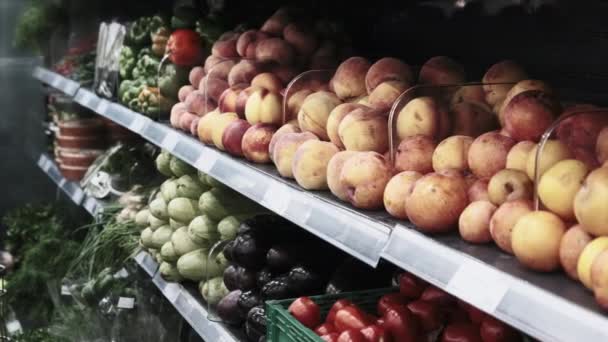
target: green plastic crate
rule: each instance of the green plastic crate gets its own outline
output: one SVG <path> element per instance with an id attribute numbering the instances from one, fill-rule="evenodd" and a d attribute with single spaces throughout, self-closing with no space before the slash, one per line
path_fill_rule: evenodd
<path id="1" fill-rule="evenodd" d="M 289 306 L 295 299 L 291 299 L 268 301 L 266 303 L 267 327 L 267 342 L 324 342 L 313 331 L 304 326 L 295 319 L 287 310 Z M 384 288 L 381 289 L 344 293 L 333 295 L 327 295 L 309 296 L 313 301 L 318 304 L 321 310 L 321 316 L 323 321 L 334 302 L 340 299 L 347 299 L 360 307 L 370 313 L 376 313 L 377 303 L 380 297 L 388 293 L 398 292 L 398 288 Z"/>

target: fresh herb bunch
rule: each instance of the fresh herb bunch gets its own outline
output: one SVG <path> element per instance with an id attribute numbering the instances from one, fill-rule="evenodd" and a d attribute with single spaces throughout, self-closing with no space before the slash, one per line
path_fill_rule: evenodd
<path id="1" fill-rule="evenodd" d="M 14 38 L 14 44 L 18 47 L 31 49 L 37 51 L 41 51 L 41 44 L 47 42 L 54 28 L 67 22 L 68 18 L 64 15 L 65 11 L 61 6 L 62 2 L 38 0 L 30 0 L 26 6 L 24 11 L 19 18 L 15 29 Z"/>

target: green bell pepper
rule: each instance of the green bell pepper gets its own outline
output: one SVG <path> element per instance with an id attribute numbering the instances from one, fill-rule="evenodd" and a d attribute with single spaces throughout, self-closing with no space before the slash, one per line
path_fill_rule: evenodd
<path id="1" fill-rule="evenodd" d="M 141 107 L 141 112 L 146 115 L 153 118 L 157 117 L 160 113 L 160 109 L 159 105 L 160 97 L 159 93 L 158 88 L 154 87 L 144 87 L 138 96 L 138 100 Z"/>
<path id="2" fill-rule="evenodd" d="M 123 46 L 120 54 L 119 65 L 119 72 L 122 79 L 131 79 L 133 70 L 136 64 L 135 53 L 132 48 L 127 46 Z"/>
<path id="3" fill-rule="evenodd" d="M 119 96 L 120 102 L 130 107 L 131 100 L 136 99 L 139 95 L 141 91 L 146 85 L 143 80 L 126 80 L 121 83 L 119 90 Z"/>
<path id="4" fill-rule="evenodd" d="M 142 17 L 131 23 L 128 28 L 127 33 L 127 45 L 135 46 L 139 46 L 150 45 L 151 41 L 150 35 L 157 30 L 162 26 L 167 26 L 166 20 L 162 17 L 158 15 L 151 17 Z"/>
<path id="5" fill-rule="evenodd" d="M 173 64 L 167 64 L 164 69 L 159 79 L 158 84 L 162 96 L 173 99 L 177 99 L 178 92 L 181 86 L 185 85 L 189 82 L 188 78 L 189 72 L 188 68 L 177 66 Z"/>
<path id="6" fill-rule="evenodd" d="M 147 85 L 151 86 L 155 86 L 157 82 L 158 69 L 160 60 L 154 57 L 146 55 L 137 61 L 136 65 L 132 72 L 133 79 L 142 79 Z"/>

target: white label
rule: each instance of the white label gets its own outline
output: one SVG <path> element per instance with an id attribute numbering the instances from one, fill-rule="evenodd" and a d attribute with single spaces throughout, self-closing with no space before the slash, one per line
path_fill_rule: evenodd
<path id="1" fill-rule="evenodd" d="M 465 257 L 461 265 L 447 285 L 446 290 L 451 293 L 484 311 L 491 314 L 494 312 L 509 288 L 509 283 L 508 278 L 500 274 L 489 269 L 481 263 Z"/>
<path id="2" fill-rule="evenodd" d="M 131 297 L 119 297 L 118 303 L 117 306 L 118 308 L 127 309 L 133 309 L 135 304 L 135 299 Z"/>
<path id="3" fill-rule="evenodd" d="M 286 211 L 289 206 L 289 204 L 291 197 L 291 192 L 288 186 L 277 182 L 272 182 L 264 195 L 263 202 L 266 206 L 278 214 L 283 215 Z"/>
<path id="4" fill-rule="evenodd" d="M 12 335 L 18 332 L 22 331 L 22 327 L 19 321 L 14 320 L 12 321 L 7 323 L 6 326 L 7 332 Z"/>
<path id="5" fill-rule="evenodd" d="M 128 128 L 132 131 L 137 133 L 141 133 L 145 125 L 146 121 L 143 116 L 139 115 L 137 115 L 133 121 L 131 123 Z"/>
<path id="6" fill-rule="evenodd" d="M 163 140 L 161 144 L 161 146 L 167 150 L 172 152 L 175 148 L 178 142 L 179 138 L 178 134 L 173 131 L 169 131 Z"/>
<path id="7" fill-rule="evenodd" d="M 66 285 L 62 285 L 61 288 L 61 295 L 68 296 L 72 295 L 71 294 L 71 292 L 68 286 Z"/>
<path id="8" fill-rule="evenodd" d="M 90 198 L 87 198 L 84 204 L 84 207 L 86 211 L 92 214 L 95 214 L 95 210 L 97 205 L 95 199 L 88 197 Z"/>
<path id="9" fill-rule="evenodd" d="M 82 201 L 84 197 L 84 193 L 80 188 L 76 188 L 76 189 L 72 195 L 72 201 L 77 204 L 80 204 Z"/>
<path id="10" fill-rule="evenodd" d="M 101 99 L 103 100 L 100 100 L 95 111 L 100 114 L 105 116 L 109 105 L 109 101 L 105 100 Z"/>
<path id="11" fill-rule="evenodd" d="M 206 173 L 208 173 L 212 168 L 216 162 L 218 158 L 218 153 L 214 151 L 209 149 L 205 149 L 201 154 L 195 163 L 195 167 L 200 170 Z"/>

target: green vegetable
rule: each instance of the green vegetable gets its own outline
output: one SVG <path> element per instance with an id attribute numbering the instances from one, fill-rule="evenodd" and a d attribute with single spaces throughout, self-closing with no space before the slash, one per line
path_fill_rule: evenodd
<path id="1" fill-rule="evenodd" d="M 162 226 L 167 224 L 167 222 L 166 220 L 160 219 L 151 214 L 148 216 L 149 220 L 149 228 L 153 231 Z"/>
<path id="2" fill-rule="evenodd" d="M 163 279 L 167 281 L 174 282 L 180 282 L 184 279 L 183 278 L 178 271 L 176 266 L 167 262 L 162 262 L 159 267 L 159 271 Z"/>
<path id="3" fill-rule="evenodd" d="M 156 86 L 157 84 L 158 69 L 160 64 L 160 60 L 154 56 L 149 55 L 145 55 L 137 60 L 136 64 L 132 71 L 132 77 L 135 79 L 140 79 L 148 86 Z"/>
<path id="4" fill-rule="evenodd" d="M 167 208 L 169 216 L 173 219 L 182 222 L 189 222 L 199 214 L 198 206 L 196 201 L 186 198 L 175 198 L 169 202 Z"/>
<path id="5" fill-rule="evenodd" d="M 152 238 L 154 231 L 150 228 L 149 227 L 144 229 L 141 233 L 140 241 L 143 246 L 147 248 L 152 248 L 153 246 Z"/>
<path id="6" fill-rule="evenodd" d="M 161 184 L 160 190 L 162 195 L 163 200 L 167 203 L 168 203 L 173 199 L 179 197 L 183 197 L 178 195 L 178 185 L 177 180 L 173 179 L 169 179 L 167 180 Z"/>
<path id="7" fill-rule="evenodd" d="M 139 108 L 138 99 L 139 95 L 146 85 L 146 83 L 142 80 L 126 80 L 121 82 L 119 89 L 119 99 L 121 103 L 128 106 L 128 107 L 133 109 L 134 104 L 132 103 L 136 103 Z"/>
<path id="8" fill-rule="evenodd" d="M 156 230 L 154 232 L 152 236 L 151 245 L 152 248 L 159 249 L 167 242 L 170 242 L 171 236 L 173 234 L 173 230 L 168 226 L 166 225 L 160 227 Z"/>
<path id="9" fill-rule="evenodd" d="M 169 28 L 162 26 L 156 30 L 151 32 L 151 39 L 152 43 L 151 50 L 153 54 L 159 57 L 163 57 L 165 53 L 167 44 L 171 34 Z"/>
<path id="10" fill-rule="evenodd" d="M 172 229 L 175 230 L 176 230 L 182 227 L 187 227 L 188 225 L 188 223 L 181 222 L 170 218 L 169 220 L 169 224 Z"/>
<path id="11" fill-rule="evenodd" d="M 217 222 L 212 220 L 209 216 L 205 215 L 194 217 L 194 219 L 190 223 L 188 227 L 188 232 L 189 236 L 195 243 L 202 244 L 210 246 L 213 242 L 218 240 L 219 236 L 217 228 Z"/>
<path id="12" fill-rule="evenodd" d="M 121 50 L 119 61 L 119 72 L 121 79 L 126 80 L 132 78 L 132 72 L 136 64 L 136 58 L 134 50 L 128 46 L 124 46 Z"/>
<path id="13" fill-rule="evenodd" d="M 222 183 L 214 178 L 208 175 L 206 177 L 206 181 L 211 187 L 218 188 L 226 188 L 226 186 Z"/>
<path id="14" fill-rule="evenodd" d="M 171 241 L 164 243 L 160 250 L 161 258 L 162 256 L 163 261 L 168 262 L 176 262 L 179 256 L 176 252 Z M 173 234 L 172 237 L 173 239 Z"/>
<path id="15" fill-rule="evenodd" d="M 197 178 L 191 175 L 185 175 L 176 180 L 176 185 L 177 189 L 176 190 L 178 197 L 182 197 L 189 198 L 194 200 L 198 200 L 203 192 L 209 190 L 209 187 L 200 183 Z"/>
<path id="16" fill-rule="evenodd" d="M 202 171 L 198 170 L 197 171 L 197 175 L 200 182 L 200 183 L 204 185 L 211 186 L 207 181 L 207 174 Z"/>
<path id="17" fill-rule="evenodd" d="M 149 45 L 151 42 L 151 33 L 155 32 L 162 26 L 166 26 L 166 22 L 162 17 L 158 16 L 152 17 L 142 17 L 137 20 L 133 22 L 128 26 L 126 39 L 128 45 L 134 46 L 138 46 Z"/>
<path id="18" fill-rule="evenodd" d="M 171 171 L 176 177 L 180 177 L 187 174 L 195 174 L 197 170 L 193 167 L 180 159 L 176 157 L 173 157 L 170 162 L 170 169 Z"/>
<path id="19" fill-rule="evenodd" d="M 223 252 L 222 252 L 218 254 L 216 258 L 216 262 L 217 262 L 221 269 L 225 270 L 230 264 L 229 260 L 226 258 Z"/>
<path id="20" fill-rule="evenodd" d="M 233 191 L 225 188 L 214 188 L 202 194 L 198 202 L 200 211 L 209 216 L 216 221 L 220 220 L 231 214 L 240 213 L 248 213 L 257 211 L 260 209 L 253 202 Z"/>
<path id="21" fill-rule="evenodd" d="M 138 111 L 152 118 L 156 118 L 160 115 L 161 111 L 161 98 L 159 94 L 158 88 L 154 87 L 146 86 L 142 90 L 137 99 L 137 102 L 139 107 Z"/>
<path id="22" fill-rule="evenodd" d="M 148 209 L 141 209 L 136 215 L 135 219 L 135 223 L 141 228 L 146 228 L 149 224 L 149 220 L 150 210 Z"/>
<path id="23" fill-rule="evenodd" d="M 209 305 L 217 305 L 221 299 L 227 295 L 229 291 L 226 287 L 223 282 L 223 277 L 216 277 L 204 282 L 199 282 L 199 290 L 201 294 L 205 300 Z"/>
<path id="24" fill-rule="evenodd" d="M 199 249 L 188 253 L 180 257 L 177 262 L 177 267 L 180 274 L 187 279 L 198 282 L 205 279 L 220 276 L 223 271 L 216 262 L 208 262 L 208 250 L 204 249 Z"/>
<path id="25" fill-rule="evenodd" d="M 159 153 L 155 161 L 156 165 L 157 168 L 160 173 L 168 177 L 173 177 L 173 173 L 171 171 L 170 166 L 170 162 L 172 158 L 171 154 L 163 150 L 161 153 Z"/>
<path id="26" fill-rule="evenodd" d="M 186 227 L 181 227 L 172 234 L 171 241 L 175 254 L 179 257 L 197 249 L 201 248 L 202 246 L 193 242 L 189 236 L 188 231 Z"/>
<path id="27" fill-rule="evenodd" d="M 149 206 L 150 210 L 150 213 L 156 218 L 161 219 L 166 221 L 169 217 L 167 203 L 161 198 L 157 198 L 151 202 Z"/>
<path id="28" fill-rule="evenodd" d="M 224 217 L 218 224 L 217 229 L 219 233 L 221 240 L 231 240 L 235 238 L 237 234 L 238 229 L 242 221 L 234 215 Z"/>
<path id="29" fill-rule="evenodd" d="M 172 64 L 168 64 L 164 69 L 159 79 L 158 84 L 159 89 L 161 94 L 165 97 L 177 100 L 178 96 L 178 92 L 181 87 L 189 82 L 189 69 Z"/>

